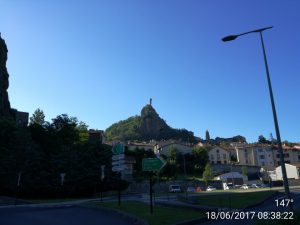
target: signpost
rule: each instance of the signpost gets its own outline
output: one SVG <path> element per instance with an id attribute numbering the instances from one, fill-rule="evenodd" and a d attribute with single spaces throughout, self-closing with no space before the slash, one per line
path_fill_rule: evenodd
<path id="1" fill-rule="evenodd" d="M 118 143 L 114 145 L 113 144 L 112 151 L 113 155 L 112 158 L 112 171 L 117 172 L 119 172 L 121 176 L 121 171 L 123 171 L 125 168 L 125 159 L 124 150 L 124 146 L 122 143 Z M 121 201 L 120 182 L 120 180 L 119 179 L 118 196 L 118 204 L 120 207 Z"/>
<path id="2" fill-rule="evenodd" d="M 118 155 L 113 155 L 112 158 L 113 162 L 115 160 L 120 160 L 125 159 L 125 154 L 116 154 Z"/>
<path id="3" fill-rule="evenodd" d="M 103 195 L 102 197 L 103 193 L 103 184 L 102 183 L 105 176 L 105 172 L 104 174 L 105 169 L 105 165 L 101 165 L 101 170 L 100 185 L 100 199 L 102 203 L 102 201 Z"/>
<path id="4" fill-rule="evenodd" d="M 112 166 L 117 166 L 124 165 L 125 161 L 126 160 L 122 159 L 120 160 L 112 161 Z"/>
<path id="5" fill-rule="evenodd" d="M 64 180 L 66 173 L 60 173 L 61 181 L 61 186 L 63 186 L 64 182 Z"/>
<path id="6" fill-rule="evenodd" d="M 150 172 L 149 180 L 150 186 L 149 195 L 150 193 L 150 210 L 151 216 L 153 213 L 153 208 L 152 187 L 153 186 L 152 182 L 152 178 L 153 172 L 157 172 L 159 171 L 165 166 L 166 162 L 159 158 L 144 158 L 142 162 L 143 171 L 147 171 Z"/>

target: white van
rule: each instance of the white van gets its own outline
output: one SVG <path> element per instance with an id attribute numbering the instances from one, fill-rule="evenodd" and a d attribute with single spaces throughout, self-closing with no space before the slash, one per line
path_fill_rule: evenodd
<path id="1" fill-rule="evenodd" d="M 176 193 L 177 192 L 181 192 L 181 189 L 179 185 L 170 185 L 169 188 L 169 192 Z"/>

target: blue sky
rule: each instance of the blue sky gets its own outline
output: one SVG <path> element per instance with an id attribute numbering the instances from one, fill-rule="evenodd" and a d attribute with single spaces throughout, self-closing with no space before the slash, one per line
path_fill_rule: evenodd
<path id="1" fill-rule="evenodd" d="M 224 36 L 272 25 L 273 29 L 264 32 L 264 36 L 282 139 L 296 142 L 300 141 L 300 119 L 299 88 L 300 54 L 299 1 L 237 1 L 156 0 L 148 1 L 144 0 L 70 1 L 20 1 L 0 0 L 1 9 L 0 18 L 0 31 L 8 46 L 9 51 L 7 65 L 10 76 L 9 96 L 12 107 L 32 113 L 38 107 L 45 111 L 47 121 L 60 114 L 65 113 L 87 123 L 90 128 L 105 129 L 115 122 L 140 113 L 141 108 L 148 103 L 150 96 L 157 111 L 173 128 L 184 128 L 193 131 L 195 135 L 204 138 L 206 128 L 210 131 L 211 137 L 229 137 L 240 134 L 246 137 L 249 142 L 256 141 L 258 136 L 262 134 L 268 137 L 271 132 L 275 135 L 273 120 L 259 35 L 253 34 L 241 37 L 235 41 L 225 43 L 220 40 Z"/>

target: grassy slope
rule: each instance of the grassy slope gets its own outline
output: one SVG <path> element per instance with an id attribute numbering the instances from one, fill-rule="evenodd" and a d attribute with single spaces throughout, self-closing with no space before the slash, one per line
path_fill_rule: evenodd
<path id="1" fill-rule="evenodd" d="M 131 201 L 132 202 L 122 202 L 120 208 L 117 202 L 113 202 L 99 203 L 100 206 L 108 207 L 126 212 L 137 216 L 145 220 L 151 225 L 169 225 L 180 222 L 199 218 L 205 216 L 205 214 L 198 211 L 189 210 L 178 208 L 173 208 L 158 206 L 154 206 L 154 212 L 152 216 L 150 213 L 150 209 L 149 205 L 144 203 Z"/>
<path id="2" fill-rule="evenodd" d="M 263 201 L 276 192 L 274 191 L 259 191 L 255 192 L 251 192 L 235 193 L 231 193 L 211 195 L 207 195 L 192 197 L 196 199 L 198 204 L 201 205 L 218 207 L 227 208 L 239 208 L 244 208 L 251 205 L 256 204 Z"/>

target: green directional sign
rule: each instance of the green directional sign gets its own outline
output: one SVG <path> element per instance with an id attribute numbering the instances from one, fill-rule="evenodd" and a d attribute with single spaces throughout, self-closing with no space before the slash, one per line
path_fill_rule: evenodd
<path id="1" fill-rule="evenodd" d="M 162 159 L 158 158 L 144 158 L 142 162 L 143 171 L 158 171 L 162 169 L 165 165 L 166 164 Z"/>
<path id="2" fill-rule="evenodd" d="M 115 155 L 117 155 L 123 153 L 124 153 L 124 145 L 122 143 L 118 143 L 118 144 L 113 145 L 112 149 L 112 153 Z"/>

